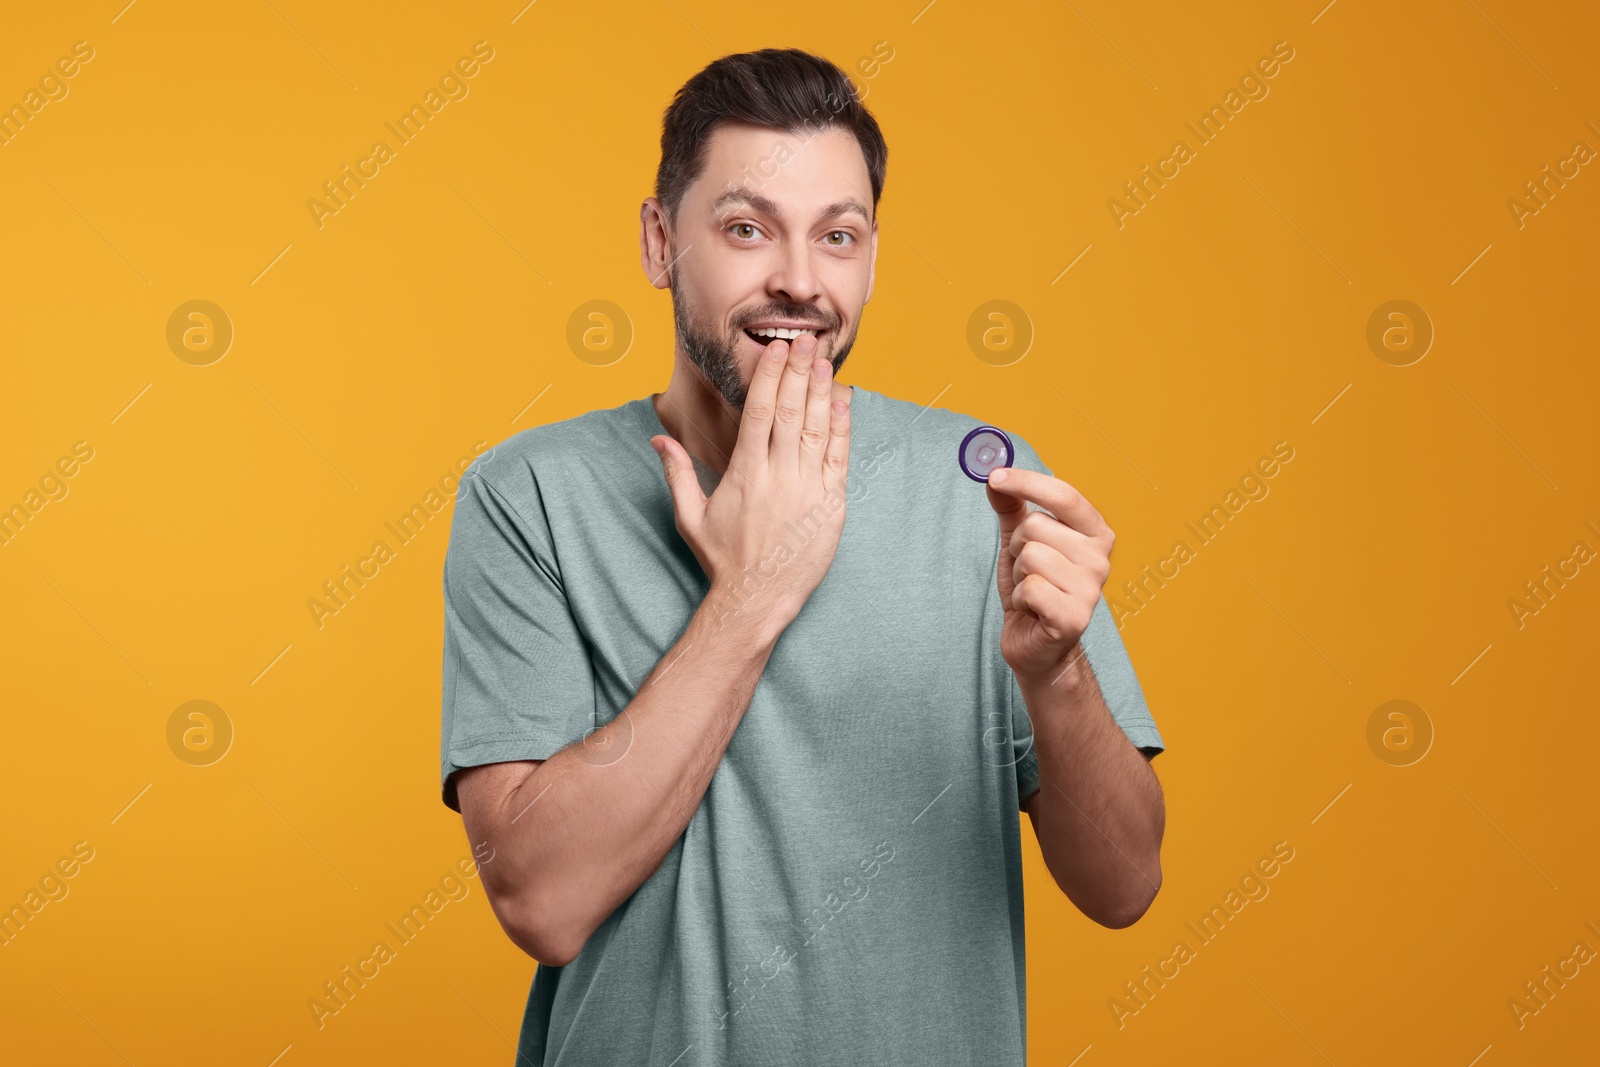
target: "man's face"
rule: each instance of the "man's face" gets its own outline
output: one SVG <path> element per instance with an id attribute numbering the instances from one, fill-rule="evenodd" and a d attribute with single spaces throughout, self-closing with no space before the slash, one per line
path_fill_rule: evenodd
<path id="1" fill-rule="evenodd" d="M 734 409 L 741 411 L 756 362 L 771 337 L 753 337 L 749 330 L 769 325 L 812 328 L 818 335 L 817 355 L 830 359 L 836 375 L 854 343 L 863 306 L 871 294 L 877 237 L 866 162 L 853 135 L 841 128 L 790 134 L 743 123 L 722 125 L 712 134 L 705 171 L 684 195 L 668 244 L 669 274 L 678 344 Z"/>

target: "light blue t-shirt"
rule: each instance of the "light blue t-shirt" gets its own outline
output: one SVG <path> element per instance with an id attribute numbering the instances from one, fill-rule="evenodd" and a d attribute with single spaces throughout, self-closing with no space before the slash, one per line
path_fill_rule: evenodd
<path id="1" fill-rule="evenodd" d="M 657 871 L 603 922 L 568 966 L 537 968 L 520 1036 L 518 1064 L 542 1067 L 907 1064 L 1025 1067 L 1026 981 L 1019 801 L 1039 787 L 1030 721 L 1014 675 L 1001 656 L 997 518 L 981 485 L 958 470 L 957 445 L 979 419 L 890 397 L 855 386 L 845 523 L 831 569 L 778 641 L 700 805 Z M 612 720 L 682 634 L 710 584 L 676 529 L 670 493 L 649 437 L 666 432 L 647 397 L 515 434 L 478 460 L 461 481 L 446 560 L 441 779 L 444 803 L 458 811 L 452 772 L 488 762 L 547 758 Z M 1104 600 L 1096 608 L 1082 641 L 1109 709 L 1134 746 L 1165 748 Z M 1049 473 L 1027 442 L 1013 433 L 1017 466 Z M 708 494 L 718 475 L 695 461 Z M 1067 897 L 1053 893 L 1046 907 L 1071 907 Z"/>

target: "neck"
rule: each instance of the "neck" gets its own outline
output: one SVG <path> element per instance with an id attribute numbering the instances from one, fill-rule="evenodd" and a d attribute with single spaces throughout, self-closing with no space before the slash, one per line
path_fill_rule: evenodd
<path id="1" fill-rule="evenodd" d="M 695 458 L 721 476 L 726 472 L 738 438 L 741 415 L 685 358 L 676 359 L 671 380 L 665 392 L 652 395 L 651 400 L 663 427 Z M 834 380 L 831 400 L 852 401 L 853 387 Z"/>

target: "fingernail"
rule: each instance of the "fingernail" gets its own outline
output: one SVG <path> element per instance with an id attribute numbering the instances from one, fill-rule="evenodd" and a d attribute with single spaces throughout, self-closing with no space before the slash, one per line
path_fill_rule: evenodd
<path id="1" fill-rule="evenodd" d="M 1000 484 L 1004 482 L 1007 472 L 1006 468 L 999 468 L 988 474 L 988 481 L 992 484 Z"/>

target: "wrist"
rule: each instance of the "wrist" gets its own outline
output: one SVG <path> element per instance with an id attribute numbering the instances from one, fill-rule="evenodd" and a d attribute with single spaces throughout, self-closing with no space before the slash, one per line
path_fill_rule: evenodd
<path id="1" fill-rule="evenodd" d="M 1027 677 L 1018 676 L 1019 687 L 1026 693 L 1031 689 L 1048 690 L 1072 693 L 1096 684 L 1091 664 L 1080 640 L 1059 660 L 1044 670 L 1029 673 Z"/>
<path id="2" fill-rule="evenodd" d="M 752 598 L 744 598 L 719 587 L 714 583 L 703 599 L 696 612 L 697 620 L 707 637 L 718 642 L 732 641 L 748 647 L 770 650 L 792 620 L 769 603 Z"/>

